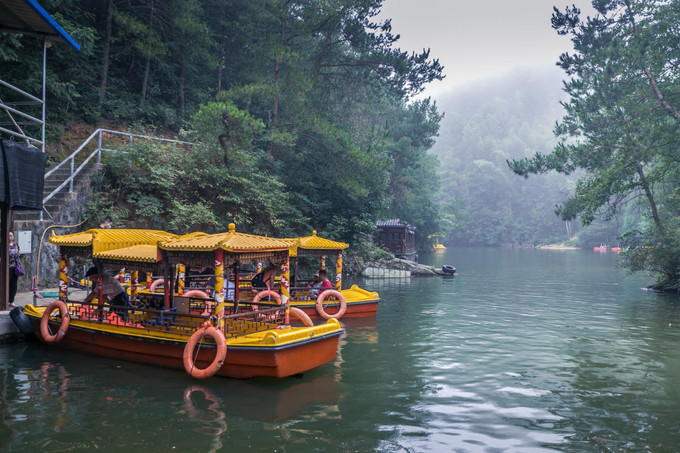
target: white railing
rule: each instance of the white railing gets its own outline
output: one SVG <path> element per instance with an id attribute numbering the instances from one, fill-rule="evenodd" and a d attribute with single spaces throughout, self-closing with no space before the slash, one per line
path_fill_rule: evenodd
<path id="1" fill-rule="evenodd" d="M 28 106 L 44 106 L 44 101 L 0 79 L 0 86 L 8 89 L 9 91 L 19 95 L 19 97 L 26 100 L 14 101 L 5 101 L 4 96 L 0 96 L 0 110 L 4 111 L 9 121 L 0 123 L 0 132 L 24 139 L 28 145 L 44 147 L 44 108 L 42 118 L 37 118 L 26 112 L 13 107 Z M 22 126 L 40 126 L 42 135 L 40 139 L 31 136 L 23 130 Z M 13 126 L 13 129 L 2 127 L 6 125 Z M 15 118 L 15 116 L 21 117 L 22 119 Z"/>
<path id="2" fill-rule="evenodd" d="M 121 132 L 104 129 L 97 129 L 69 156 L 45 174 L 46 179 L 68 163 L 69 167 L 69 174 L 62 183 L 49 194 L 43 198 L 43 211 L 47 212 L 44 208 L 45 204 L 68 185 L 69 187 L 69 193 L 73 192 L 73 184 L 75 178 L 96 155 L 97 163 L 101 163 L 101 158 L 102 152 L 127 152 L 122 150 L 106 148 L 102 146 L 104 134 L 127 137 L 127 146 L 131 148 L 135 139 L 172 144 L 174 149 L 177 145 L 192 146 L 194 143 L 175 140 Z M 81 162 L 76 165 L 76 159 L 79 159 L 88 152 L 84 151 L 95 138 L 97 138 L 95 149 Z M 42 210 L 39 220 L 43 219 Z"/>

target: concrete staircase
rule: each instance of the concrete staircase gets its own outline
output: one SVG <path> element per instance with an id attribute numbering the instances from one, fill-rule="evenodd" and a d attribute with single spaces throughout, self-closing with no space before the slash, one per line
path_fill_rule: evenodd
<path id="1" fill-rule="evenodd" d="M 83 219 L 83 209 L 91 194 L 89 182 L 92 176 L 102 168 L 102 153 L 116 153 L 123 156 L 126 152 L 126 148 L 132 147 L 135 142 L 151 142 L 169 146 L 180 153 L 194 145 L 188 142 L 101 129 L 97 129 L 67 158 L 47 171 L 44 183 L 42 219 L 40 211 L 14 211 L 14 231 L 31 231 L 31 249 L 30 254 L 23 250 L 22 261 L 28 276 L 37 276 L 39 288 L 58 284 L 58 270 L 59 257 L 58 248 L 45 239 L 43 233 L 48 229 L 59 234 L 67 234 L 77 231 L 70 228 L 80 225 Z M 31 278 L 19 278 L 19 291 L 29 291 L 31 283 Z M 55 192 L 62 184 L 62 188 Z"/>

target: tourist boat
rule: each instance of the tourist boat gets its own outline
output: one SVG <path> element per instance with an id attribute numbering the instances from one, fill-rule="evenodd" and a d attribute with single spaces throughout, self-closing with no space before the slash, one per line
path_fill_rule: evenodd
<path id="1" fill-rule="evenodd" d="M 433 245 L 433 250 L 436 252 L 442 252 L 446 251 L 447 247 L 442 244 L 437 243 Z"/>
<path id="2" fill-rule="evenodd" d="M 613 253 L 620 253 L 622 252 L 622 248 L 620 247 L 612 247 L 611 250 Z"/>
<path id="3" fill-rule="evenodd" d="M 273 241 L 285 241 L 288 245 L 289 255 L 292 260 L 292 278 L 288 303 L 293 308 L 301 310 L 312 320 L 348 317 L 368 317 L 375 316 L 379 301 L 379 294 L 353 285 L 349 288 L 342 289 L 342 251 L 347 248 L 348 244 L 319 237 L 314 230 L 312 236 L 282 239 L 278 239 L 232 232 L 232 241 L 241 238 L 255 238 L 266 246 Z M 244 255 L 237 265 L 228 269 L 230 286 L 237 287 L 236 296 L 228 299 L 226 303 L 250 304 L 259 290 L 251 285 L 253 277 L 262 271 L 262 262 L 255 262 L 249 251 L 235 247 L 230 249 L 235 256 Z M 302 273 L 298 258 L 307 259 L 318 259 L 317 269 L 326 269 L 326 256 L 335 257 L 335 284 L 331 290 L 320 293 L 307 285 L 312 281 L 312 277 L 298 278 Z M 208 299 L 213 297 L 206 290 L 206 281 L 209 277 L 204 274 L 192 274 L 184 265 L 178 265 L 174 272 L 175 286 L 178 295 L 190 290 L 192 295 Z M 158 293 L 163 291 L 165 278 L 148 279 L 137 291 L 145 293 Z M 267 296 L 280 299 L 278 292 L 281 284 L 278 266 L 269 266 L 272 271 L 271 281 L 266 288 L 278 293 Z M 128 294 L 132 295 L 131 283 L 132 275 L 121 270 L 118 275 L 119 280 L 127 288 Z M 88 285 L 85 280 L 80 280 L 80 286 Z M 185 238 L 198 237 L 194 234 Z"/>
<path id="4" fill-rule="evenodd" d="M 318 236 L 315 230 L 311 236 L 283 239 L 289 243 L 289 252 L 292 262 L 293 277 L 290 290 L 290 305 L 300 309 L 312 319 L 316 319 L 367 317 L 375 317 L 380 299 L 378 292 L 371 292 L 354 285 L 346 289 L 342 289 L 342 278 L 343 250 L 348 249 L 348 244 L 331 240 Z M 334 285 L 332 290 L 319 292 L 308 286 L 313 280 L 312 275 L 303 278 L 303 271 L 300 261 L 318 260 L 315 269 L 327 269 L 327 260 L 329 256 L 334 259 L 335 269 Z"/>
<path id="5" fill-rule="evenodd" d="M 214 375 L 237 378 L 264 377 L 285 377 L 300 374 L 334 360 L 340 336 L 343 332 L 337 320 L 331 318 L 322 325 L 290 326 L 290 313 L 297 314 L 287 304 L 287 272 L 282 273 L 282 304 L 260 304 L 256 311 L 253 305 L 225 304 L 221 297 L 225 267 L 237 268 L 242 260 L 280 259 L 284 270 L 288 262 L 288 242 L 236 233 L 233 223 L 228 233 L 212 235 L 201 233 L 179 236 L 159 231 L 115 229 L 90 230 L 72 235 L 51 237 L 49 241 L 60 246 L 60 297 L 47 307 L 26 306 L 24 313 L 39 338 L 46 343 L 90 354 L 171 368 L 184 369 L 193 377 L 201 379 Z M 132 299 L 130 307 L 111 307 L 94 299 L 91 304 L 68 299 L 67 259 L 75 256 L 90 257 L 97 262 L 98 267 L 119 270 L 122 266 L 132 270 L 131 285 Z M 175 285 L 175 269 L 185 266 L 211 268 L 215 279 L 216 295 L 214 300 L 186 293 L 170 291 Z M 138 289 L 138 272 L 161 274 L 167 283 L 162 294 Z"/>
<path id="6" fill-rule="evenodd" d="M 606 245 L 601 244 L 598 248 L 597 246 L 593 248 L 594 252 L 607 252 L 608 248 Z"/>

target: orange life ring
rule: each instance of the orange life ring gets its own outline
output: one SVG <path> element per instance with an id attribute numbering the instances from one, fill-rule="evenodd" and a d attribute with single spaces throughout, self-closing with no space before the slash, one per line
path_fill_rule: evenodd
<path id="1" fill-rule="evenodd" d="M 222 332 L 211 325 L 203 326 L 194 332 L 185 346 L 183 354 L 183 361 L 184 367 L 188 374 L 196 379 L 205 379 L 212 376 L 218 371 L 225 361 L 227 350 L 225 338 Z M 193 355 L 197 345 L 205 336 L 213 338 L 217 348 L 215 358 L 211 364 L 206 369 L 200 369 L 196 367 Z"/>
<path id="2" fill-rule="evenodd" d="M 316 302 L 316 309 L 320 316 L 325 319 L 332 319 L 330 318 L 340 319 L 345 313 L 347 308 L 346 301 L 344 297 L 339 291 L 333 290 L 326 290 L 319 295 Z M 326 298 L 333 296 L 339 301 L 340 305 L 339 311 L 337 313 L 330 315 L 326 312 L 323 305 Z"/>
<path id="3" fill-rule="evenodd" d="M 66 333 L 70 320 L 70 316 L 66 304 L 60 300 L 55 300 L 49 304 L 49 305 L 45 310 L 41 319 L 40 330 L 43 341 L 47 343 L 56 343 L 60 341 Z M 49 328 L 49 319 L 52 313 L 55 309 L 59 309 L 59 312 L 62 319 L 58 332 L 56 334 L 52 334 Z"/>
<path id="4" fill-rule="evenodd" d="M 164 285 L 165 281 L 164 277 L 153 281 L 149 287 L 149 291 L 151 292 L 155 292 L 156 288 L 161 285 Z"/>
<path id="5" fill-rule="evenodd" d="M 313 327 L 314 325 L 310 317 L 302 310 L 296 307 L 290 307 L 290 312 L 301 321 L 303 322 L 303 324 L 309 327 Z"/>
<path id="6" fill-rule="evenodd" d="M 270 296 L 274 298 L 279 306 L 281 303 L 281 296 L 277 292 L 270 290 L 261 291 L 253 298 L 252 305 L 253 310 L 258 311 L 258 304 L 262 298 L 266 296 Z"/>
<path id="7" fill-rule="evenodd" d="M 187 297 L 209 299 L 211 298 L 208 294 L 201 290 L 197 290 L 195 289 L 196 290 L 191 290 L 186 292 L 182 294 L 182 296 Z"/>

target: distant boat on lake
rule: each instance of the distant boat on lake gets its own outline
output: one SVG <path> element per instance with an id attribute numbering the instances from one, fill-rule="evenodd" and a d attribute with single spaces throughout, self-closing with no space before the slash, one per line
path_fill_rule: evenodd
<path id="1" fill-rule="evenodd" d="M 609 247 L 606 245 L 601 244 L 598 248 L 597 246 L 593 248 L 594 252 L 606 252 L 610 251 L 614 253 L 621 253 L 623 248 L 619 247 Z"/>

